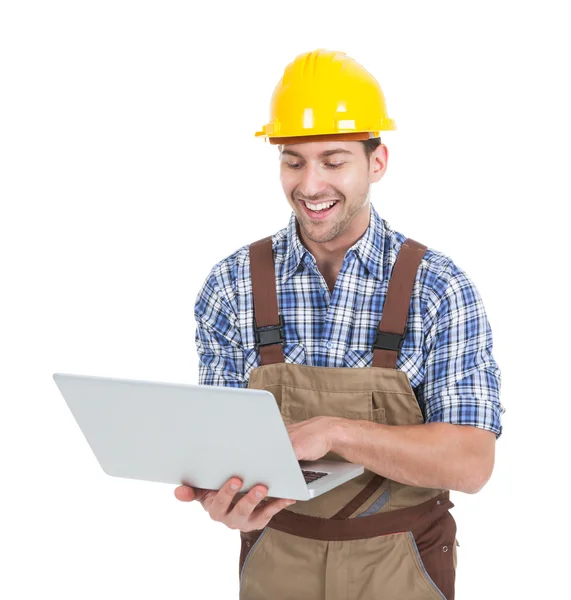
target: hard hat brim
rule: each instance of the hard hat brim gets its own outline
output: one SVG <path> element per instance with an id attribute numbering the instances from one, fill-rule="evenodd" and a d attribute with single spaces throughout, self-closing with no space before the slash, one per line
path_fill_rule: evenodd
<path id="1" fill-rule="evenodd" d="M 325 134 L 320 135 L 298 136 L 270 137 L 268 138 L 270 143 L 274 145 L 280 145 L 305 143 L 323 141 L 359 141 L 379 137 L 378 132 L 353 132 L 349 133 Z"/>

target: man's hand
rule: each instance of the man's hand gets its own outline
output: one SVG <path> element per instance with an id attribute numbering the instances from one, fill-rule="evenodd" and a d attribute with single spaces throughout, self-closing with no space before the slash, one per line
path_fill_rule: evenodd
<path id="1" fill-rule="evenodd" d="M 297 423 L 287 425 L 288 434 L 298 460 L 318 460 L 331 451 L 333 439 L 335 419 L 334 417 L 319 416 Z"/>
<path id="2" fill-rule="evenodd" d="M 232 478 L 219 490 L 208 490 L 181 485 L 174 490 L 175 497 L 180 501 L 187 502 L 198 500 L 213 520 L 223 523 L 231 529 L 238 529 L 243 532 L 248 532 L 264 528 L 274 515 L 288 506 L 294 504 L 295 500 L 279 499 L 263 502 L 268 491 L 266 487 L 260 485 L 253 488 L 234 504 L 233 500 L 241 488 L 243 482 L 238 479 Z"/>

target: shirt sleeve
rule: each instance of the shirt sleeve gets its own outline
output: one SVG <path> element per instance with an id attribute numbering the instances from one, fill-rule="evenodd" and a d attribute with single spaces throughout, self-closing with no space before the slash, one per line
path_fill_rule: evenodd
<path id="1" fill-rule="evenodd" d="M 235 387 L 247 387 L 247 382 L 244 375 L 244 355 L 236 313 L 233 309 L 228 299 L 223 297 L 213 269 L 203 284 L 196 298 L 194 313 L 196 324 L 195 342 L 199 361 L 199 384 Z"/>
<path id="2" fill-rule="evenodd" d="M 433 295 L 427 306 L 427 317 L 430 323 L 425 331 L 424 357 L 425 363 L 425 373 L 424 380 L 417 390 L 419 402 L 423 408 L 426 422 L 443 422 L 473 426 L 492 431 L 498 439 L 502 432 L 501 415 L 506 411 L 500 402 L 501 372 L 492 354 L 493 345 L 491 328 L 478 290 L 464 271 L 451 261 L 445 269 L 445 276 L 440 278 Z"/>

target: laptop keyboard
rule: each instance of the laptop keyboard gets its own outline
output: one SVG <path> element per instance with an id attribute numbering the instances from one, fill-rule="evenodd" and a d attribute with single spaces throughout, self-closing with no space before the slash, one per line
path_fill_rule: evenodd
<path id="1" fill-rule="evenodd" d="M 302 470 L 305 480 L 306 483 L 310 483 L 328 474 L 329 473 Z"/>

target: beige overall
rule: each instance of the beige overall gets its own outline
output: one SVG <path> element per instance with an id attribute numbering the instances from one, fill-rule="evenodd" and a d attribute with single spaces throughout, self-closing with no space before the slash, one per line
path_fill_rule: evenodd
<path id="1" fill-rule="evenodd" d="M 366 470 L 364 474 L 310 501 L 298 502 L 275 516 L 263 530 L 241 533 L 240 574 L 240 600 L 380 600 L 454 599 L 456 560 L 456 523 L 449 510 L 453 505 L 448 490 L 423 488 L 401 484 Z M 424 419 L 406 373 L 396 369 L 397 357 L 404 337 L 412 290 L 418 268 L 427 247 L 408 238 L 403 245 L 393 270 L 373 351 L 373 366 L 369 368 L 330 368 L 284 363 L 282 325 L 278 310 L 271 236 L 249 245 L 257 337 L 262 364 L 252 371 L 248 387 L 272 391 L 286 424 L 326 415 L 397 425 L 422 424 Z M 330 452 L 323 459 L 345 460 Z"/>

